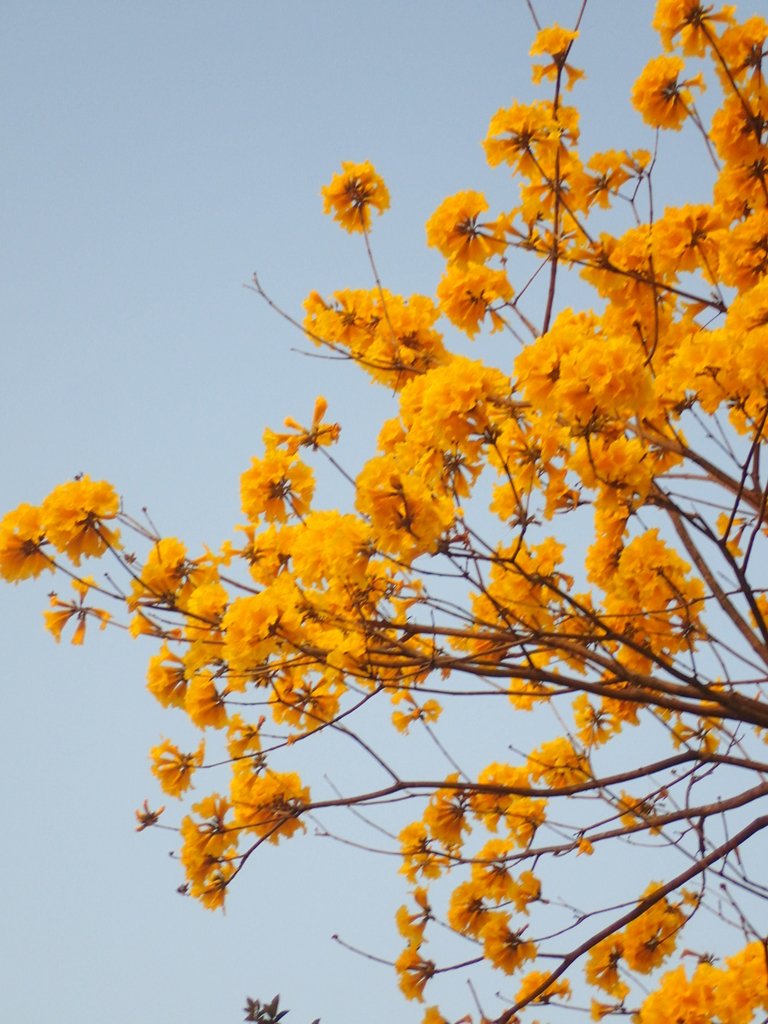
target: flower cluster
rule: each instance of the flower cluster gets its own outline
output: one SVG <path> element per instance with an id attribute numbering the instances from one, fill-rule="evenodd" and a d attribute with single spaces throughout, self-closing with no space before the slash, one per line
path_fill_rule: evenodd
<path id="1" fill-rule="evenodd" d="M 186 892 L 217 909 L 255 849 L 302 836 L 313 815 L 350 807 L 397 863 L 411 894 L 395 918 L 404 946 L 393 962 L 403 994 L 421 1001 L 445 972 L 468 965 L 510 984 L 506 1022 L 526 1004 L 559 1005 L 589 988 L 594 1020 L 633 1013 L 640 1024 L 748 1021 L 768 1009 L 764 940 L 737 902 L 765 892 L 739 847 L 766 828 L 765 816 L 749 810 L 766 796 L 768 601 L 763 580 L 768 529 L 765 447 L 768 430 L 768 92 L 764 71 L 768 23 L 690 0 L 658 0 L 654 22 L 665 52 L 649 61 L 631 92 L 647 148 L 584 153 L 577 108 L 562 102 L 565 90 L 579 83 L 577 28 L 544 27 L 533 42 L 534 80 L 548 96 L 497 110 L 484 140 L 487 162 L 515 176 L 509 208 L 495 213 L 482 193 L 467 189 L 442 200 L 426 223 L 427 242 L 445 261 L 434 295 L 397 295 L 382 285 L 307 296 L 302 329 L 313 344 L 355 364 L 392 395 L 393 413 L 381 426 L 373 453 L 355 471 L 343 467 L 341 430 L 321 396 L 309 414 L 268 431 L 239 480 L 242 516 L 234 538 L 199 554 L 125 515 L 113 486 L 84 476 L 55 488 L 39 505 L 21 504 L 0 521 L 0 575 L 10 583 L 57 572 L 74 582 L 74 600 L 52 595 L 44 620 L 53 636 L 82 644 L 88 619 L 106 628 L 113 616 L 89 598 L 124 609 L 130 633 L 153 641 L 146 686 L 163 707 L 181 710 L 199 740 L 181 747 L 165 739 L 151 750 L 151 770 L 164 794 L 186 802 L 193 782 L 217 780 L 178 825 Z M 712 167 L 712 202 L 663 206 L 652 177 L 666 130 L 689 132 Z M 325 211 L 361 240 L 371 260 L 371 214 L 388 209 L 390 193 L 370 163 L 347 163 L 323 190 Z M 722 961 L 677 966 L 701 918 L 712 910 L 737 923 L 740 947 Z M 327 782 L 325 752 L 346 741 L 364 761 L 338 789 Z M 127 583 L 97 585 L 79 567 L 109 552 L 123 565 Z M 559 291 L 566 269 L 593 291 L 592 309 L 572 309 Z M 345 510 L 322 505 L 327 469 L 340 471 L 350 489 Z M 482 357 L 494 332 L 511 345 L 499 368 Z M 718 93 L 710 125 L 694 104 L 704 84 Z M 124 551 L 117 526 L 134 532 L 140 552 Z M 148 802 L 136 815 L 141 830 L 158 824 Z M 640 850 L 631 870 L 611 871 L 610 852 L 629 861 Z M 401 759 L 402 743 L 417 751 L 423 736 L 428 754 Z M 430 1005 L 424 1024 L 454 1020 Z M 602 905 L 582 908 L 597 879 Z M 425 765 L 423 779 L 406 773 L 405 764 Z M 670 877 L 652 882 L 659 860 Z"/>

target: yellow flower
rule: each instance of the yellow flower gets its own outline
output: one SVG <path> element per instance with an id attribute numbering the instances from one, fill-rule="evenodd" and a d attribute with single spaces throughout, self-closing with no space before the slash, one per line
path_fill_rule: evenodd
<path id="1" fill-rule="evenodd" d="M 192 811 L 202 819 L 198 821 L 189 816 L 183 819 L 180 830 L 185 843 L 186 853 L 181 856 L 189 873 L 189 861 L 194 859 L 199 861 L 206 857 L 221 858 L 233 844 L 233 834 L 230 823 L 226 820 L 230 807 L 229 802 L 218 794 L 211 794 L 192 806 Z"/>
<path id="2" fill-rule="evenodd" d="M 151 771 L 159 781 L 163 791 L 172 796 L 179 797 L 192 785 L 192 775 L 195 769 L 203 763 L 205 744 L 201 741 L 196 751 L 189 753 L 183 753 L 173 744 L 169 740 L 164 740 L 149 751 L 152 762 Z"/>
<path id="3" fill-rule="evenodd" d="M 323 510 L 310 512 L 305 518 L 288 545 L 293 575 L 305 585 L 315 586 L 324 581 L 328 583 L 361 585 L 365 579 L 367 565 L 372 552 L 369 542 L 369 528 L 358 516 Z"/>
<path id="4" fill-rule="evenodd" d="M 71 618 L 79 615 L 79 610 L 76 604 L 62 602 L 52 593 L 50 599 L 51 609 L 43 613 L 46 628 L 53 636 L 57 643 L 60 642 L 63 630 Z M 82 644 L 84 637 L 84 618 L 79 618 L 78 624 L 71 640 L 72 644 L 77 645 Z"/>
<path id="5" fill-rule="evenodd" d="M 733 1020 L 739 1024 L 747 1024 L 757 1006 L 764 1011 L 768 1010 L 768 968 L 765 957 L 765 947 L 762 939 L 749 943 L 734 955 L 726 958 L 726 966 L 719 974 L 719 983 L 716 988 L 716 1003 L 718 1016 L 725 1021 L 731 1014 Z M 703 970 L 707 965 L 702 964 L 698 970 Z"/>
<path id="6" fill-rule="evenodd" d="M 484 945 L 484 955 L 493 965 L 508 974 L 514 973 L 524 963 L 536 957 L 538 948 L 532 941 L 523 939 L 520 931 L 512 931 L 509 927 L 510 914 L 503 912 L 493 912 L 483 927 L 481 934 Z"/>
<path id="7" fill-rule="evenodd" d="M 566 737 L 559 737 L 551 741 L 545 743 L 530 754 L 529 761 L 531 777 L 537 781 L 543 778 L 549 786 L 555 789 L 583 783 L 592 776 L 587 758 L 576 750 Z"/>
<path id="8" fill-rule="evenodd" d="M 231 803 L 234 811 L 236 827 L 250 831 L 276 844 L 282 838 L 290 838 L 296 831 L 304 828 L 300 818 L 303 808 L 309 803 L 310 795 L 309 789 L 302 785 L 300 776 L 294 772 L 280 773 L 269 770 L 263 771 L 254 770 L 249 760 L 240 760 L 234 763 L 231 784 Z"/>
<path id="9" fill-rule="evenodd" d="M 154 544 L 147 557 L 138 579 L 132 580 L 132 593 L 129 603 L 129 607 L 136 607 L 140 602 L 151 605 L 161 603 L 172 605 L 176 603 L 179 596 L 187 586 L 194 563 L 188 560 L 186 546 L 174 536 L 161 539 Z"/>
<path id="10" fill-rule="evenodd" d="M 399 834 L 403 863 L 400 870 L 411 882 L 415 882 L 419 874 L 426 878 L 439 878 L 446 863 L 433 849 L 432 842 L 423 823 L 419 822 L 414 822 L 404 828 Z"/>
<path id="11" fill-rule="evenodd" d="M 543 992 L 533 998 L 532 1003 L 549 1003 L 553 998 L 570 999 L 571 989 L 569 982 L 564 979 L 554 980 Z M 539 971 L 532 971 L 523 978 L 522 984 L 515 997 L 517 1002 L 529 999 L 531 993 L 545 983 L 549 976 L 547 972 Z"/>
<path id="12" fill-rule="evenodd" d="M 204 885 L 190 887 L 190 894 L 199 900 L 207 909 L 214 910 L 221 908 L 224 904 L 227 887 L 235 871 L 235 865 L 230 861 L 225 860 L 215 868 L 205 881 Z"/>
<path id="13" fill-rule="evenodd" d="M 596 707 L 592 704 L 586 694 L 581 693 L 573 700 L 574 719 L 577 729 L 577 735 L 580 741 L 587 747 L 604 744 L 615 734 L 621 730 L 621 721 L 615 718 L 606 708 L 603 704 Z"/>
<path id="14" fill-rule="evenodd" d="M 243 511 L 252 523 L 257 524 L 263 517 L 269 522 L 285 522 L 291 514 L 301 519 L 308 511 L 314 490 L 314 477 L 312 471 L 294 455 L 277 449 L 266 450 L 262 459 L 253 458 L 250 468 L 241 475 L 241 499 Z"/>
<path id="15" fill-rule="evenodd" d="M 184 701 L 184 707 L 191 721 L 199 728 L 204 728 L 208 727 L 221 728 L 225 726 L 227 719 L 227 712 L 222 696 L 217 690 L 212 675 L 209 671 L 201 671 L 192 676 L 187 686 Z"/>
<path id="16" fill-rule="evenodd" d="M 245 722 L 239 714 L 234 714 L 229 717 L 227 727 L 227 747 L 229 755 L 233 759 L 242 757 L 247 754 L 258 753 L 261 749 L 261 743 L 260 730 L 265 720 L 262 715 L 255 724 Z"/>
<path id="17" fill-rule="evenodd" d="M 718 14 L 712 13 L 712 5 L 703 5 L 700 0 L 658 0 L 652 24 L 659 34 L 665 49 L 669 50 L 674 46 L 675 37 L 679 35 L 683 53 L 687 55 L 703 56 L 706 48 L 712 38 L 715 22 L 732 24 L 735 6 L 725 5 Z"/>
<path id="18" fill-rule="evenodd" d="M 37 577 L 44 569 L 53 570 L 54 566 L 51 560 L 42 549 L 45 541 L 40 508 L 23 503 L 14 510 L 6 514 L 0 522 L 0 576 L 10 582 L 16 582 L 31 577 Z"/>
<path id="19" fill-rule="evenodd" d="M 701 89 L 705 88 L 703 76 L 699 74 L 688 80 L 680 81 L 680 76 L 684 68 L 684 61 L 678 56 L 660 56 L 649 61 L 634 86 L 632 92 L 632 104 L 641 114 L 644 120 L 653 127 L 679 130 L 691 111 L 693 100 L 690 88 L 696 87 Z"/>
<path id="20" fill-rule="evenodd" d="M 521 872 L 518 878 L 513 880 L 514 885 L 510 895 L 516 910 L 528 916 L 528 904 L 536 902 L 541 899 L 541 882 L 529 869 Z"/>
<path id="21" fill-rule="evenodd" d="M 415 999 L 423 1002 L 423 992 L 427 982 L 433 975 L 435 970 L 434 961 L 422 959 L 418 951 L 418 947 L 407 946 L 395 962 L 395 968 L 398 974 L 398 983 L 401 990 L 407 999 Z"/>
<path id="22" fill-rule="evenodd" d="M 449 1024 L 445 1017 L 441 1014 L 436 1006 L 429 1006 L 426 1010 L 423 1018 L 421 1024 Z"/>
<path id="23" fill-rule="evenodd" d="M 433 838 L 447 848 L 460 847 L 463 841 L 463 833 L 470 830 L 470 826 L 466 819 L 467 801 L 460 791 L 449 789 L 440 789 L 433 795 L 423 815 L 423 819 Z M 447 777 L 446 782 L 456 782 L 459 775 L 455 773 Z"/>
<path id="24" fill-rule="evenodd" d="M 675 949 L 680 931 L 686 919 L 681 909 L 665 898 L 660 900 L 638 918 L 628 924 L 623 934 L 623 956 L 630 970 L 646 974 L 651 972 L 667 959 Z M 658 888 L 658 883 L 653 883 L 642 893 L 642 898 L 652 895 Z"/>
<path id="25" fill-rule="evenodd" d="M 587 208 L 595 204 L 605 209 L 610 208 L 612 196 L 618 194 L 619 190 L 632 176 L 631 158 L 626 151 L 611 150 L 591 155 L 586 165 L 588 173 L 582 178 L 581 187 L 585 197 L 581 205 Z"/>
<path id="26" fill-rule="evenodd" d="M 491 120 L 484 146 L 488 163 L 493 167 L 503 162 L 511 166 L 513 172 L 521 172 L 524 176 L 538 180 L 541 176 L 543 164 L 551 165 L 551 158 L 565 140 L 569 139 L 575 141 L 578 136 L 578 114 L 571 108 L 560 108 L 557 114 L 551 101 L 540 101 L 529 105 L 514 103 L 511 107 L 498 110 Z"/>
<path id="27" fill-rule="evenodd" d="M 510 866 L 514 858 L 514 843 L 504 840 L 492 839 L 482 847 L 474 858 L 471 869 L 472 881 L 477 885 L 483 896 L 498 903 L 512 899 L 518 884 L 510 872 Z"/>
<path id="28" fill-rule="evenodd" d="M 768 273 L 768 210 L 757 210 L 745 221 L 736 225 L 728 232 L 722 232 L 719 240 L 719 276 L 725 284 L 736 287 L 740 291 L 747 291 L 759 283 Z"/>
<path id="29" fill-rule="evenodd" d="M 229 607 L 222 623 L 224 638 L 221 654 L 226 660 L 231 674 L 249 673 L 271 654 L 283 646 L 285 639 L 298 638 L 300 634 L 302 615 L 296 607 L 300 596 L 292 577 L 286 573 L 281 575 L 267 588 L 256 594 L 234 600 Z"/>
<path id="30" fill-rule="evenodd" d="M 484 898 L 487 894 L 480 878 L 472 881 L 462 883 L 455 888 L 451 894 L 447 917 L 448 923 L 455 931 L 478 938 L 489 918 L 491 911 Z"/>
<path id="31" fill-rule="evenodd" d="M 556 24 L 539 30 L 529 51 L 530 56 L 549 55 L 552 59 L 552 63 L 545 65 L 533 65 L 532 70 L 532 81 L 537 85 L 545 78 L 554 80 L 563 69 L 566 73 L 567 79 L 566 89 L 570 90 L 575 82 L 584 76 L 584 72 L 565 62 L 572 44 L 579 35 L 577 31 L 565 29 Z"/>
<path id="32" fill-rule="evenodd" d="M 237 834 L 226 819 L 230 806 L 226 799 L 217 794 L 213 794 L 193 805 L 192 810 L 201 820 L 186 816 L 182 821 L 180 829 L 182 840 L 180 858 L 185 870 L 189 894 L 200 901 L 209 909 L 216 909 L 223 906 L 227 886 L 234 874 L 237 857 Z"/>
<path id="33" fill-rule="evenodd" d="M 623 1000 L 629 993 L 629 987 L 619 978 L 619 965 L 622 959 L 624 950 L 623 942 L 620 936 L 610 936 L 596 944 L 590 951 L 585 968 L 586 980 L 604 991 L 618 1000 Z"/>
<path id="34" fill-rule="evenodd" d="M 591 1001 L 590 1017 L 592 1021 L 599 1022 L 605 1017 L 615 1012 L 620 1008 L 620 1004 L 608 1004 L 595 1000 Z"/>
<path id="35" fill-rule="evenodd" d="M 324 213 L 331 212 L 336 220 L 349 232 L 369 231 L 371 224 L 370 208 L 375 208 L 380 214 L 390 206 L 389 194 L 384 182 L 369 162 L 358 163 L 342 162 L 342 174 L 335 174 L 329 184 L 321 189 L 324 200 Z"/>
<path id="36" fill-rule="evenodd" d="M 412 709 L 407 712 L 394 711 L 392 715 L 392 723 L 399 732 L 407 733 L 411 724 L 417 721 L 422 721 L 426 723 L 433 723 L 438 720 L 442 712 L 442 707 L 437 701 L 429 699 L 421 705 L 417 704 L 409 695 L 408 699 Z"/>
<path id="37" fill-rule="evenodd" d="M 763 17 L 755 15 L 741 24 L 734 25 L 725 30 L 718 40 L 718 45 L 725 67 L 720 66 L 719 61 L 714 66 L 721 81 L 727 89 L 732 79 L 751 93 L 760 93 L 764 87 L 763 59 L 768 35 L 768 23 Z"/>
<path id="38" fill-rule="evenodd" d="M 88 591 L 93 582 L 92 576 L 81 580 L 77 579 L 72 581 L 72 586 L 79 596 L 79 600 L 75 602 L 62 602 L 54 592 L 50 596 L 51 610 L 44 612 L 45 625 L 56 641 L 60 641 L 63 629 L 73 617 L 78 621 L 70 642 L 74 645 L 81 645 L 84 640 L 87 619 L 92 616 L 99 621 L 100 629 L 104 630 L 112 617 L 105 610 L 85 606 L 84 601 Z"/>
<path id="39" fill-rule="evenodd" d="M 284 445 L 289 454 L 295 454 L 300 447 L 309 447 L 315 449 L 336 443 L 340 435 L 340 424 L 323 423 L 323 417 L 327 409 L 327 400 L 319 395 L 315 402 L 311 425 L 308 429 L 289 416 L 284 421 L 284 426 L 297 433 L 283 434 L 276 434 L 269 430 L 265 431 L 265 440 L 267 447 L 272 447 Z"/>
<path id="40" fill-rule="evenodd" d="M 414 898 L 419 908 L 415 913 L 410 913 L 407 905 L 400 906 L 396 914 L 396 922 L 399 933 L 408 941 L 409 946 L 416 948 L 421 944 L 427 923 L 432 919 L 431 908 L 428 901 L 427 889 L 422 888 L 416 888 L 413 893 Z"/>
<path id="41" fill-rule="evenodd" d="M 175 654 L 163 643 L 159 652 L 150 658 L 147 674 L 147 687 L 150 693 L 165 707 L 184 707 L 184 699 L 187 686 L 184 671 L 184 664 L 181 658 Z"/>
<path id="42" fill-rule="evenodd" d="M 373 541 L 380 550 L 395 554 L 404 561 L 410 562 L 420 554 L 433 553 L 437 549 L 440 539 L 454 522 L 456 515 L 455 505 L 451 495 L 437 492 L 442 480 L 432 472 L 428 481 L 411 470 L 401 469 L 394 454 L 371 459 L 358 476 L 356 505 L 359 511 L 370 519 Z M 435 491 L 430 486 L 434 479 Z"/>
<path id="43" fill-rule="evenodd" d="M 505 224 L 503 218 L 495 222 L 478 223 L 479 215 L 489 207 L 483 194 L 476 191 L 463 191 L 445 199 L 426 222 L 427 244 L 436 248 L 451 262 L 461 266 L 471 263 L 484 263 L 494 255 L 502 255 L 506 249 Z"/>
<path id="44" fill-rule="evenodd" d="M 322 724 L 333 720 L 338 713 L 340 689 L 335 680 L 324 677 L 317 679 L 303 677 L 300 673 L 292 673 L 288 671 L 272 681 L 273 695 L 269 701 L 274 721 L 278 723 L 288 723 L 297 729 L 310 732 Z"/>
<path id="45" fill-rule="evenodd" d="M 316 291 L 310 294 L 304 304 L 307 315 L 304 321 L 304 327 L 313 344 L 326 347 L 349 356 L 374 379 L 397 391 L 413 378 L 446 361 L 448 356 L 439 333 L 433 328 L 440 312 L 430 298 L 417 294 L 406 298 L 378 288 L 374 290 L 343 290 L 334 293 L 332 302 L 324 300 Z"/>
<path id="46" fill-rule="evenodd" d="M 491 791 L 472 793 L 470 799 L 472 812 L 491 831 L 496 831 L 501 818 L 511 813 L 521 805 L 539 805 L 543 821 L 546 801 L 532 801 L 514 794 L 515 789 L 526 791 L 530 789 L 529 774 L 525 769 L 502 763 L 491 763 L 480 772 L 477 781 L 484 787 L 498 787 L 499 792 Z M 507 846 L 497 846 L 492 841 L 480 854 L 481 859 L 503 860 L 503 856 L 507 851 Z M 513 793 L 503 793 L 506 788 L 512 789 Z M 493 870 L 504 870 L 500 867 Z"/>
<path id="47" fill-rule="evenodd" d="M 493 333 L 503 327 L 504 322 L 492 304 L 499 301 L 504 302 L 511 300 L 514 291 L 504 270 L 491 270 L 480 264 L 471 264 L 464 268 L 451 264 L 438 285 L 437 292 L 441 310 L 453 324 L 461 329 L 472 339 L 477 334 L 486 315 L 490 316 Z"/>
<path id="48" fill-rule="evenodd" d="M 40 510 L 43 528 L 46 537 L 57 550 L 67 555 L 78 566 L 82 557 L 99 557 L 109 548 L 119 546 L 119 532 L 106 527 L 104 522 L 115 518 L 119 511 L 119 498 L 112 485 L 105 481 L 92 481 L 87 474 L 57 487 L 45 498 Z"/>

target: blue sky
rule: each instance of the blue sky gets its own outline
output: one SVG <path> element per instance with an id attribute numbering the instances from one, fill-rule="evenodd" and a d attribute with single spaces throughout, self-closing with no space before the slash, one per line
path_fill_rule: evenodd
<path id="1" fill-rule="evenodd" d="M 351 469 L 360 463 L 392 401 L 350 368 L 300 355 L 305 342 L 245 287 L 255 269 L 276 301 L 297 316 L 308 291 L 371 284 L 363 247 L 322 216 L 319 190 L 343 160 L 372 160 L 391 188 L 392 208 L 375 226 L 373 239 L 384 284 L 395 292 L 434 291 L 441 259 L 425 248 L 423 223 L 443 197 L 464 188 L 482 188 L 501 209 L 515 201 L 507 175 L 485 167 L 480 141 L 496 108 L 531 95 L 527 50 L 534 30 L 524 0 L 390 0 L 386 5 L 347 0 L 91 2 L 6 0 L 2 13 L 0 117 L 7 145 L 0 173 L 0 214 L 5 257 L 0 289 L 3 343 L 1 511 L 42 499 L 52 486 L 82 471 L 112 480 L 134 513 L 146 505 L 161 532 L 182 537 L 194 548 L 229 537 L 239 516 L 238 481 L 268 424 L 277 428 L 285 415 L 307 420 L 316 394 L 325 393 L 343 429 L 342 456 Z M 1 849 L 5 935 L 10 941 L 0 963 L 0 1018 L 11 1021 L 220 1024 L 240 1020 L 244 997 L 282 995 L 293 1022 L 419 1021 L 419 1007 L 403 1004 L 388 970 L 342 950 L 329 937 L 334 933 L 387 957 L 399 950 L 390 918 L 404 891 L 391 866 L 317 839 L 263 852 L 233 896 L 226 916 L 210 914 L 174 893 L 180 880 L 170 833 L 134 834 L 133 809 L 157 793 L 148 771 L 147 749 L 176 727 L 142 689 L 148 649 L 114 633 L 90 637 L 84 649 L 58 648 L 42 629 L 46 583 L 1 591 L 6 666 L 0 748 L 5 834 Z M 589 73 L 574 95 L 583 112 L 586 148 L 650 147 L 653 138 L 627 106 L 628 89 L 656 44 L 648 26 L 653 4 L 589 0 L 575 62 Z M 542 22 L 572 23 L 578 2 L 547 0 L 536 5 Z M 478 343 L 478 354 L 502 361 L 512 358 L 499 340 Z"/>

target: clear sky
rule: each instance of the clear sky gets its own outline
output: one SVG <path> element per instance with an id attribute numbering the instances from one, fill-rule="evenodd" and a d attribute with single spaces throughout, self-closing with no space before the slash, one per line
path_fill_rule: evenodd
<path id="1" fill-rule="evenodd" d="M 161 532 L 182 537 L 194 548 L 221 543 L 239 517 L 238 481 L 268 424 L 278 428 L 285 414 L 307 420 L 317 393 L 328 395 L 331 417 L 343 423 L 342 458 L 354 469 L 392 400 L 351 368 L 301 356 L 305 342 L 244 286 L 255 269 L 276 301 L 297 315 L 308 291 L 371 285 L 362 245 L 322 216 L 319 189 L 344 160 L 372 160 L 390 188 L 393 209 L 375 225 L 373 239 L 385 285 L 395 292 L 434 291 L 442 261 L 424 246 L 424 221 L 443 197 L 464 188 L 483 188 L 498 208 L 515 202 L 506 173 L 486 168 L 480 141 L 496 108 L 530 96 L 528 49 L 534 29 L 524 0 L 223 0 L 217 4 L 200 0 L 4 0 L 0 14 L 0 113 L 6 150 L 0 168 L 2 365 L 0 511 L 40 500 L 55 485 L 81 471 L 112 480 L 134 513 L 146 505 Z M 338 948 L 332 933 L 387 957 L 399 951 L 390 916 L 404 893 L 393 867 L 320 840 L 283 845 L 252 862 L 223 917 L 178 896 L 172 833 L 134 834 L 133 809 L 156 795 L 146 751 L 176 726 L 142 688 L 149 649 L 115 632 L 90 637 L 84 649 L 57 646 L 42 629 L 46 584 L 0 589 L 5 666 L 0 741 L 2 804 L 3 952 L 0 958 L 0 1021 L 223 1024 L 240 1020 L 244 997 L 282 994 L 293 1024 L 418 1021 L 422 1010 L 401 1000 L 391 971 Z M 583 112 L 586 149 L 652 146 L 652 136 L 627 106 L 631 83 L 658 46 L 648 26 L 653 3 L 589 0 L 574 61 L 590 76 L 573 94 Z M 536 6 L 542 22 L 573 23 L 576 0 L 542 0 Z M 477 354 L 512 360 L 497 340 Z"/>

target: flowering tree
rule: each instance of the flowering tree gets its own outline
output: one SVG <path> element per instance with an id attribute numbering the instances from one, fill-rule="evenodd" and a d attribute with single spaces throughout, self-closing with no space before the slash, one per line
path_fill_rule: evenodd
<path id="1" fill-rule="evenodd" d="M 320 397 L 307 424 L 288 418 L 283 432 L 264 431 L 264 447 L 241 476 L 243 521 L 236 538 L 199 555 L 125 511 L 112 484 L 83 476 L 56 487 L 38 507 L 23 503 L 0 523 L 0 574 L 13 583 L 51 571 L 69 579 L 75 594 L 53 594 L 45 623 L 54 636 L 82 644 L 89 621 L 105 629 L 122 606 L 132 635 L 153 641 L 147 686 L 163 706 L 180 708 L 205 737 L 189 752 L 166 740 L 152 750 L 153 771 L 168 796 L 184 801 L 200 768 L 216 788 L 193 802 L 178 824 L 185 891 L 211 909 L 219 908 L 258 849 L 315 828 L 394 859 L 410 891 L 395 917 L 403 945 L 392 961 L 406 998 L 440 997 L 440 975 L 464 970 L 471 977 L 475 1006 L 426 1008 L 425 1024 L 458 1018 L 510 1022 L 535 1004 L 589 1009 L 594 1020 L 634 1012 L 638 1021 L 747 1023 L 768 1011 L 768 944 L 756 837 L 767 827 L 768 597 L 759 574 L 767 551 L 765 444 L 768 410 L 768 96 L 763 70 L 768 23 L 689 0 L 659 0 L 654 19 L 665 52 L 646 65 L 631 101 L 653 129 L 691 132 L 691 158 L 712 165 L 712 201 L 663 209 L 654 189 L 656 157 L 644 150 L 579 153 L 579 113 L 565 98 L 583 73 L 571 63 L 579 28 L 535 27 L 533 76 L 546 98 L 501 109 L 492 117 L 484 147 L 491 166 L 507 165 L 515 181 L 509 211 L 490 213 L 484 195 L 468 190 L 443 200 L 427 223 L 427 240 L 447 261 L 435 297 L 392 295 L 379 280 L 371 244 L 372 215 L 389 207 L 388 189 L 370 163 L 346 163 L 323 192 L 326 211 L 362 240 L 374 286 L 307 297 L 301 331 L 326 354 L 349 360 L 398 397 L 398 415 L 381 425 L 376 453 L 356 472 L 333 455 L 340 431 Z M 502 330 L 515 351 L 512 373 L 447 345 L 448 323 L 469 338 Z M 311 462 L 325 459 L 353 496 L 345 508 L 323 508 Z M 334 789 L 316 768 L 327 745 L 342 740 L 358 761 Z M 592 288 L 592 309 L 560 308 L 558 284 L 570 267 Z M 126 583 L 97 583 L 80 565 L 106 554 L 117 559 Z M 706 84 L 719 90 L 720 104 L 707 124 L 694 100 Z M 143 805 L 137 827 L 155 826 L 162 810 Z"/>

